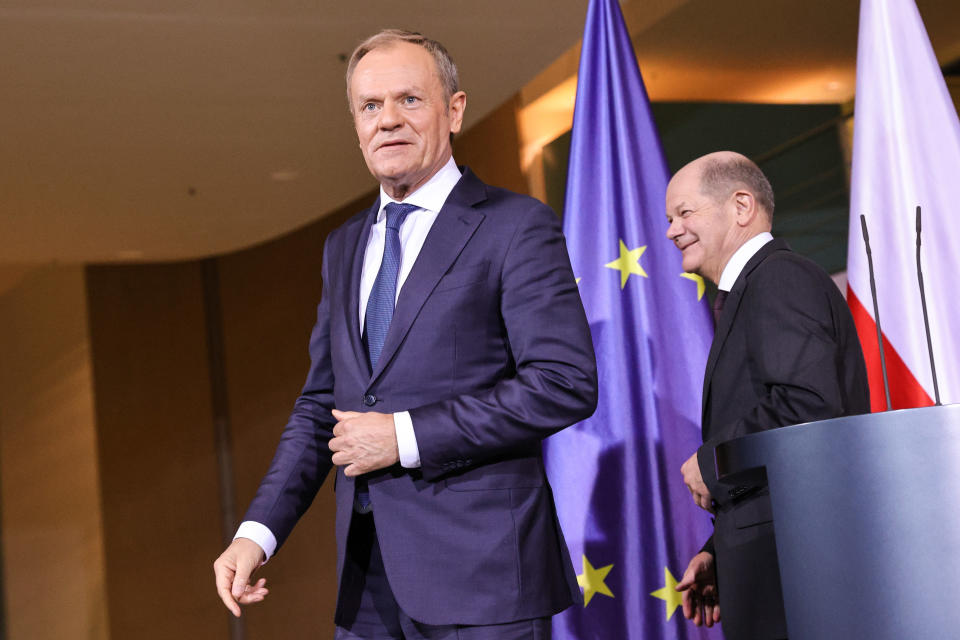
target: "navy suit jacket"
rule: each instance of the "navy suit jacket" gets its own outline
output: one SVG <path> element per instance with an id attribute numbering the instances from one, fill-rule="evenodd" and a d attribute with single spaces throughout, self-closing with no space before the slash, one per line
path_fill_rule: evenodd
<path id="1" fill-rule="evenodd" d="M 422 468 L 405 470 L 399 464 L 367 475 L 377 533 L 388 578 L 400 608 L 415 620 L 431 624 L 493 624 L 551 615 L 580 600 L 580 593 L 557 519 L 542 460 L 541 440 L 560 429 L 591 415 L 596 405 L 597 377 L 591 337 L 556 214 L 537 200 L 485 185 L 467 169 L 443 206 L 402 289 L 380 358 L 372 372 L 362 343 L 358 315 L 359 284 L 366 242 L 379 202 L 329 234 L 323 254 L 323 292 L 310 342 L 311 365 L 307 381 L 281 438 L 276 455 L 245 517 L 268 526 L 281 545 L 313 498 L 332 465 L 328 443 L 334 421 L 329 410 L 410 412 L 420 453 Z M 338 581 L 341 576 L 356 483 L 336 468 Z"/>
<path id="2" fill-rule="evenodd" d="M 862 351 L 848 306 L 830 277 L 815 263 L 791 251 L 785 241 L 776 239 L 766 244 L 749 260 L 727 296 L 705 369 L 702 424 L 704 444 L 697 453 L 702 475 L 716 505 L 715 532 L 705 548 L 715 554 L 724 634 L 728 640 L 744 639 L 755 640 L 787 637 L 768 488 L 718 480 L 714 460 L 715 445 L 744 435 L 778 427 L 843 416 L 870 412 L 869 393 Z"/>

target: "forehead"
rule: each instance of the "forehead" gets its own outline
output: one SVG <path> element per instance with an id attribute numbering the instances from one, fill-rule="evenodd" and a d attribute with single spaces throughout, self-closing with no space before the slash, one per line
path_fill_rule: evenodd
<path id="1" fill-rule="evenodd" d="M 676 206 L 683 202 L 689 202 L 702 199 L 704 197 L 700 189 L 700 172 L 690 167 L 686 167 L 678 172 L 670 181 L 667 188 L 666 197 L 668 207 Z"/>
<path id="2" fill-rule="evenodd" d="M 396 85 L 413 84 L 423 87 L 439 86 L 439 77 L 433 56 L 421 46 L 405 42 L 397 42 L 372 50 L 359 60 L 354 70 L 350 83 L 351 90 L 371 91 L 384 90 Z"/>

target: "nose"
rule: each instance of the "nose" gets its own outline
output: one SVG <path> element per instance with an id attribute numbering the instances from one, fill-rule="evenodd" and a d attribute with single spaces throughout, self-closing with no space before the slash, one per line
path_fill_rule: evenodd
<path id="1" fill-rule="evenodd" d="M 399 110 L 395 104 L 388 100 L 384 104 L 381 110 L 378 124 L 380 129 L 389 131 L 398 128 L 402 123 Z"/>
<path id="2" fill-rule="evenodd" d="M 682 226 L 679 218 L 673 218 L 670 223 L 666 232 L 666 237 L 672 241 L 675 241 L 683 232 Z"/>

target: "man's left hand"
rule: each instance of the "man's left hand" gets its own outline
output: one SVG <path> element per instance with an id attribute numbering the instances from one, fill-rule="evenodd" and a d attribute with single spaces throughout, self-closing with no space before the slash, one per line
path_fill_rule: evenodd
<path id="1" fill-rule="evenodd" d="M 334 437 L 329 442 L 329 448 L 333 452 L 332 461 L 336 465 L 345 467 L 343 472 L 348 476 L 355 476 L 391 466 L 400 460 L 393 415 L 375 412 L 363 412 L 341 411 L 334 409 L 331 413 L 338 421 L 333 430 Z"/>
<path id="2" fill-rule="evenodd" d="M 703 481 L 696 452 L 681 466 L 681 472 L 683 476 L 684 482 L 691 493 L 695 503 L 702 508 L 712 513 L 714 512 L 712 504 L 712 497 L 709 490 Z"/>
<path id="3" fill-rule="evenodd" d="M 697 626 L 703 625 L 710 627 L 720 622 L 720 609 L 717 597 L 717 588 L 714 556 L 708 552 L 700 551 L 690 562 L 675 590 L 682 593 L 683 615 Z"/>

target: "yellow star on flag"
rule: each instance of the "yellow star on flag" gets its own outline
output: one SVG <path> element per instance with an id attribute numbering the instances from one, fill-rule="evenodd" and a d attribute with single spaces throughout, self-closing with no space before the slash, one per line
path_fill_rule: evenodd
<path id="1" fill-rule="evenodd" d="M 669 621 L 674 613 L 677 607 L 682 604 L 682 594 L 675 590 L 677 581 L 666 566 L 664 569 L 664 578 L 665 586 L 662 588 L 650 593 L 650 595 L 666 602 L 666 620 Z"/>
<path id="2" fill-rule="evenodd" d="M 688 272 L 684 272 L 679 276 L 690 280 L 696 282 L 697 286 L 697 301 L 701 300 L 704 294 L 705 290 L 705 283 L 703 279 L 700 275 L 693 273 Z"/>
<path id="3" fill-rule="evenodd" d="M 604 265 L 604 267 L 620 271 L 621 283 L 621 289 L 625 288 L 625 284 L 631 274 L 647 277 L 647 275 L 639 263 L 640 257 L 648 247 L 644 246 L 629 250 L 621 238 L 619 242 L 619 248 L 620 254 L 619 258 Z"/>
<path id="4" fill-rule="evenodd" d="M 594 594 L 599 593 L 614 598 L 614 595 L 604 581 L 614 565 L 612 564 L 596 569 L 590 563 L 585 555 L 583 555 L 583 573 L 577 576 L 578 584 L 583 588 L 585 601 L 584 608 L 589 604 Z"/>

